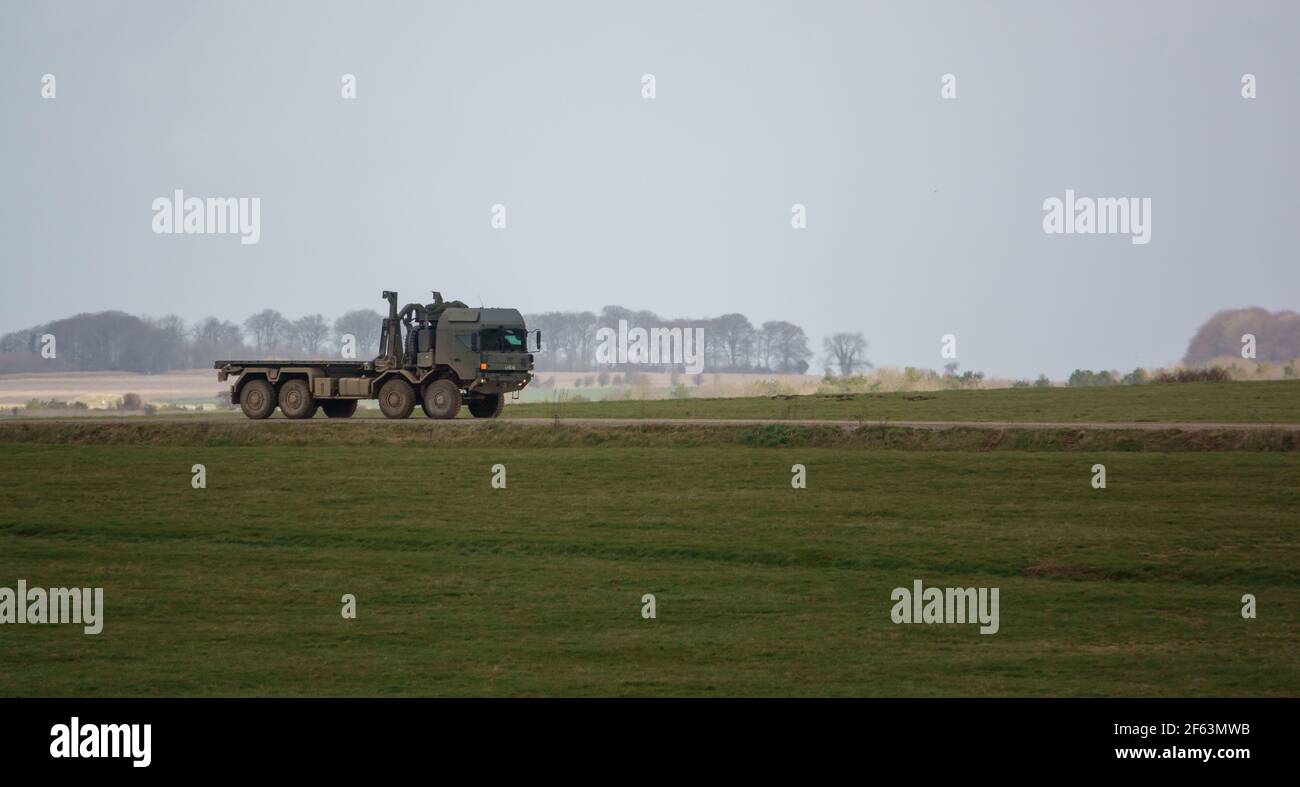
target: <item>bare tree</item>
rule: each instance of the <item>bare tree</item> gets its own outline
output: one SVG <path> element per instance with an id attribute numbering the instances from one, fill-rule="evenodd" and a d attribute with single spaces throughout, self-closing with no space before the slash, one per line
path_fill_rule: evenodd
<path id="1" fill-rule="evenodd" d="M 839 366 L 842 376 L 847 377 L 852 375 L 859 368 L 873 368 L 872 364 L 864 357 L 868 342 L 861 333 L 840 332 L 824 339 L 824 349 L 827 354 L 827 360 L 833 362 Z"/>
<path id="2" fill-rule="evenodd" d="M 808 369 L 808 360 L 814 353 L 808 348 L 808 338 L 802 328 L 789 322 L 781 321 L 765 322 L 762 327 L 762 334 L 767 342 L 768 365 L 776 371 L 802 373 Z"/>
<path id="3" fill-rule="evenodd" d="M 593 369 L 597 327 L 597 317 L 593 312 L 585 311 L 570 314 L 570 330 L 572 334 L 572 346 L 579 368 L 585 371 Z"/>
<path id="4" fill-rule="evenodd" d="M 777 366 L 775 359 L 775 351 L 777 340 L 777 327 L 778 323 L 770 321 L 762 324 L 761 328 L 755 332 L 754 351 L 754 359 L 756 366 L 768 371 L 775 371 Z"/>
<path id="5" fill-rule="evenodd" d="M 210 316 L 193 326 L 190 332 L 190 358 L 189 367 L 194 368 L 208 368 L 216 359 L 230 359 L 247 357 L 248 352 L 243 343 L 243 338 L 238 325 Z"/>
<path id="6" fill-rule="evenodd" d="M 348 311 L 334 322 L 334 334 L 340 339 L 346 335 L 352 335 L 355 339 L 358 358 L 369 358 L 378 354 L 378 346 L 383 316 L 372 309 Z"/>
<path id="7" fill-rule="evenodd" d="M 260 352 L 265 352 L 278 348 L 283 345 L 288 338 L 291 324 L 279 311 L 268 309 L 251 316 L 244 323 L 244 328 L 252 336 L 255 348 Z"/>
<path id="8" fill-rule="evenodd" d="M 732 313 L 723 315 L 712 322 L 714 327 L 719 333 L 720 346 L 726 354 L 727 366 L 733 370 L 740 370 L 748 367 L 753 345 L 754 328 L 744 314 Z"/>
<path id="9" fill-rule="evenodd" d="M 188 330 L 183 319 L 176 315 L 172 314 L 156 319 L 145 318 L 145 322 L 154 330 L 149 331 L 146 340 L 149 354 L 147 363 L 154 371 L 164 371 L 185 366 L 187 359 L 187 346 Z"/>
<path id="10" fill-rule="evenodd" d="M 293 322 L 291 332 L 295 343 L 305 352 L 307 357 L 310 358 L 318 355 L 329 336 L 329 327 L 322 314 L 314 314 L 305 316 Z"/>

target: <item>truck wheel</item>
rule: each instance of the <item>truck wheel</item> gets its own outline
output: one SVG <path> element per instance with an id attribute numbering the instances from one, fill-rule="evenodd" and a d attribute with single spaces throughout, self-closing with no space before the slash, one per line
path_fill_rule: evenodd
<path id="1" fill-rule="evenodd" d="M 298 379 L 292 379 L 282 385 L 279 392 L 279 405 L 283 414 L 290 419 L 308 419 L 315 415 L 317 405 L 305 380 Z"/>
<path id="2" fill-rule="evenodd" d="M 406 380 L 399 378 L 393 378 L 384 383 L 379 392 L 379 401 L 380 409 L 386 417 L 394 419 L 402 419 L 409 416 L 415 406 L 415 393 L 412 387 Z"/>
<path id="3" fill-rule="evenodd" d="M 275 389 L 265 379 L 255 379 L 244 385 L 240 393 L 240 405 L 243 412 L 250 419 L 264 419 L 269 417 L 274 411 L 277 405 L 277 399 Z"/>
<path id="4" fill-rule="evenodd" d="M 505 397 L 500 394 L 490 394 L 478 399 L 471 399 L 468 406 L 471 414 L 477 418 L 496 418 L 503 412 Z"/>
<path id="5" fill-rule="evenodd" d="M 431 382 L 424 387 L 421 405 L 427 417 L 437 419 L 450 419 L 455 418 L 459 411 L 461 404 L 461 395 L 459 387 L 451 380 L 443 378 Z"/>
<path id="6" fill-rule="evenodd" d="M 348 400 L 325 400 L 321 404 L 327 418 L 347 418 L 352 417 L 355 413 L 359 402 L 353 398 Z"/>

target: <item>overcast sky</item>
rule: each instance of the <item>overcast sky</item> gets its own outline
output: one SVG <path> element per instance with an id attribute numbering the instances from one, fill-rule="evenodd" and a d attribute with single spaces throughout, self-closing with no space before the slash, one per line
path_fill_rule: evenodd
<path id="1" fill-rule="evenodd" d="M 0 13 L 0 333 L 88 310 L 233 319 L 270 306 L 290 316 L 382 307 L 381 289 L 424 301 L 432 288 L 452 298 L 533 312 L 617 304 L 673 317 L 743 312 L 755 322 L 782 318 L 804 326 L 817 349 L 830 331 L 863 331 L 875 364 L 941 367 L 940 336 L 955 333 L 961 366 L 998 376 L 1067 375 L 1074 367 L 1127 369 L 1176 361 L 1198 325 L 1222 307 L 1300 308 L 1294 205 L 1300 133 L 1300 3 L 1180 2 L 424 2 L 5 2 Z M 1136 246 L 1124 235 L 1048 235 L 1043 230 L 1043 201 L 1071 189 L 1081 196 L 1152 198 L 1151 242 Z M 261 242 L 244 246 L 235 235 L 155 235 L 152 202 L 178 189 L 188 196 L 261 198 Z M 795 203 L 807 207 L 807 229 L 790 226 Z M 507 228 L 491 227 L 493 204 L 506 205 Z M 355 74 L 357 98 L 341 97 L 341 77 Z M 1240 95 L 1246 72 L 1257 77 L 1257 99 Z M 941 98 L 943 74 L 956 77 L 956 99 Z M 56 76 L 56 99 L 41 97 L 44 74 Z M 643 74 L 654 74 L 656 98 L 643 99 Z"/>

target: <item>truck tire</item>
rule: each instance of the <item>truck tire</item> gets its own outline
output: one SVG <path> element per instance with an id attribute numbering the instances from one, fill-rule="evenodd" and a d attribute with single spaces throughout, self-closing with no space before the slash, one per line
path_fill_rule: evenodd
<path id="1" fill-rule="evenodd" d="M 468 405 L 470 413 L 477 418 L 494 418 L 499 417 L 504 407 L 505 396 L 500 394 L 490 394 L 478 399 L 471 399 Z"/>
<path id="2" fill-rule="evenodd" d="M 317 409 L 317 405 L 306 382 L 300 379 L 291 379 L 284 383 L 280 388 L 278 397 L 280 409 L 287 419 L 308 419 L 314 416 Z"/>
<path id="3" fill-rule="evenodd" d="M 358 401 L 354 399 L 347 400 L 326 400 L 320 403 L 327 418 L 348 418 L 353 416 L 357 409 Z"/>
<path id="4" fill-rule="evenodd" d="M 408 417 L 414 408 L 416 398 L 414 390 L 406 380 L 399 378 L 392 378 L 383 384 L 378 395 L 380 408 L 386 418 L 401 419 Z"/>
<path id="5" fill-rule="evenodd" d="M 454 381 L 445 378 L 430 382 L 424 387 L 421 405 L 425 413 L 429 418 L 440 419 L 454 419 L 458 413 L 461 405 L 461 391 Z"/>
<path id="6" fill-rule="evenodd" d="M 242 387 L 240 394 L 240 408 L 248 418 L 258 420 L 268 418 L 274 411 L 277 405 L 277 398 L 275 389 L 265 379 L 256 379 L 249 382 Z"/>

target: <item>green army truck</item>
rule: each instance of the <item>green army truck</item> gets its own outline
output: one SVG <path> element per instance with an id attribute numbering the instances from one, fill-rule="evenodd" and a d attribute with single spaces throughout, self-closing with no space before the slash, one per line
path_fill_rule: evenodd
<path id="1" fill-rule="evenodd" d="M 516 309 L 472 308 L 459 301 L 444 302 L 440 294 L 434 291 L 432 304 L 411 303 L 398 310 L 396 292 L 384 291 L 390 313 L 381 325 L 380 354 L 372 361 L 326 360 L 218 360 L 214 365 L 220 382 L 234 378 L 229 397 L 250 419 L 266 419 L 278 408 L 289 419 L 310 419 L 321 409 L 328 418 L 351 418 L 360 399 L 377 399 L 386 418 L 407 418 L 418 403 L 429 418 L 454 419 L 464 403 L 475 418 L 495 418 L 501 414 L 506 394 L 516 394 L 531 381 L 535 361 L 528 347 L 530 337 L 521 314 Z M 541 333 L 536 330 L 534 348 L 541 349 Z"/>

